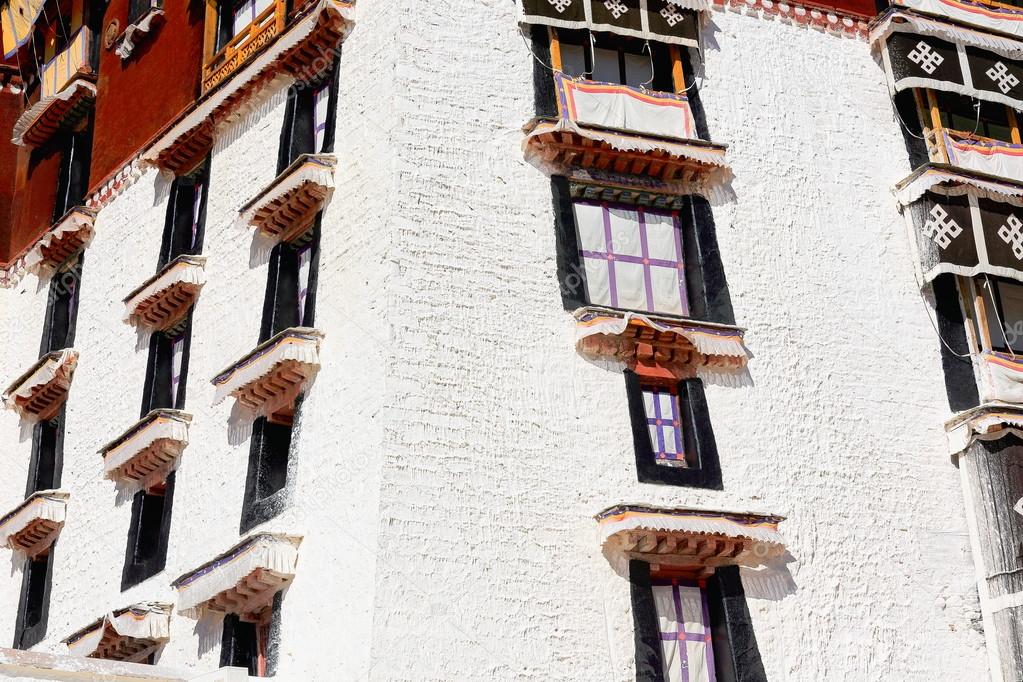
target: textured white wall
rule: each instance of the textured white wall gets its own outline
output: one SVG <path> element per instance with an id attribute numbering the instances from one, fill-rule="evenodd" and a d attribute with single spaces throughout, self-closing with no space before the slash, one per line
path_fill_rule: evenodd
<path id="1" fill-rule="evenodd" d="M 599 551 L 592 514 L 619 501 L 783 513 L 794 592 L 783 599 L 750 599 L 758 640 L 770 680 L 979 679 L 986 673 L 982 636 L 970 626 L 978 614 L 957 474 L 945 458 L 941 424 L 947 413 L 936 339 L 914 284 L 908 246 L 888 188 L 909 170 L 888 96 L 865 44 L 756 18 L 714 13 L 701 92 L 712 137 L 730 144 L 737 201 L 714 212 L 737 321 L 748 327 L 755 388 L 707 390 L 726 489 L 710 492 L 637 483 L 623 379 L 582 361 L 573 351 L 574 328 L 558 294 L 548 179 L 521 160 L 521 124 L 533 115 L 532 61 L 515 26 L 514 3 L 506 0 L 359 2 L 359 27 L 343 50 L 338 132 L 338 188 L 324 221 L 316 326 L 325 331 L 322 368 L 305 404 L 297 436 L 297 484 L 292 506 L 265 528 L 304 534 L 298 576 L 284 599 L 280 675 L 285 679 L 629 679 L 632 674 L 632 626 L 627 582 L 613 572 Z M 122 595 L 119 586 L 131 504 L 117 506 L 95 451 L 137 419 L 147 354 L 121 319 L 121 298 L 155 268 L 166 203 L 166 182 L 151 172 L 100 213 L 95 241 L 87 252 L 76 345 L 83 353 L 68 405 L 64 485 L 73 495 L 57 551 L 48 638 L 37 648 L 59 652 L 59 640 L 106 611 L 142 599 L 174 599 L 169 581 L 237 542 L 249 444 L 227 441 L 228 402 L 213 408 L 209 379 L 256 344 L 267 266 L 250 262 L 250 234 L 233 223 L 237 209 L 273 177 L 284 104 L 279 97 L 237 125 L 214 153 L 205 246 L 208 281 L 195 312 L 186 408 L 196 416 L 177 480 L 167 570 Z M 31 276 L 0 296 L 0 376 L 7 382 L 36 359 L 46 293 Z M 3 412 L 0 508 L 11 509 L 23 496 L 29 448 L 12 413 Z M 176 615 L 162 665 L 207 669 L 218 664 L 219 642 L 203 656 L 195 622 Z M 13 637 L 20 573 L 0 571 L 0 645 Z"/>

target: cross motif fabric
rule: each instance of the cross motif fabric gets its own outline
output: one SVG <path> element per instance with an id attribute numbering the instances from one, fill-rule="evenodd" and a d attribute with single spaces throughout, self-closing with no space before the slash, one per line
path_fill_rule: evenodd
<path id="1" fill-rule="evenodd" d="M 936 69 L 943 63 L 944 59 L 942 55 L 935 51 L 924 41 L 920 41 L 912 51 L 907 55 L 910 60 L 918 65 L 922 70 L 928 74 L 933 74 Z"/>
<path id="2" fill-rule="evenodd" d="M 998 61 L 984 73 L 996 84 L 1003 94 L 1007 94 L 1009 92 L 1020 83 L 1019 79 L 1009 71 L 1007 66 L 1003 62 Z"/>
<path id="3" fill-rule="evenodd" d="M 1010 214 L 1005 223 L 999 228 L 998 233 L 999 237 L 1008 245 L 1012 248 L 1013 253 L 1018 260 L 1023 261 L 1023 222 L 1014 214 Z"/>
<path id="4" fill-rule="evenodd" d="M 662 212 L 639 208 L 582 202 L 573 205 L 579 242 L 579 253 L 590 304 L 630 310 L 688 316 L 689 308 L 686 286 L 682 240 L 677 215 L 671 212 Z"/>
<path id="5" fill-rule="evenodd" d="M 923 227 L 923 233 L 943 250 L 950 246 L 951 240 L 962 234 L 963 228 L 951 218 L 942 206 L 935 204 L 929 213 L 929 217 Z"/>
<path id="6" fill-rule="evenodd" d="M 604 5 L 607 10 L 612 14 L 615 19 L 619 19 L 623 15 L 628 12 L 629 8 L 620 0 L 605 0 Z"/>
<path id="7" fill-rule="evenodd" d="M 657 464 L 676 467 L 686 467 L 682 426 L 677 393 L 665 387 L 649 387 L 642 390 L 645 411 L 652 449 Z"/>
<path id="8" fill-rule="evenodd" d="M 655 579 L 651 581 L 661 640 L 663 674 L 665 682 L 716 682 L 715 672 L 708 605 L 704 591 L 700 585 L 683 580 L 674 579 Z"/>
<path id="9" fill-rule="evenodd" d="M 562 13 L 569 7 L 571 6 L 573 0 L 547 0 L 554 8 L 557 12 Z"/>
<path id="10" fill-rule="evenodd" d="M 661 9 L 659 13 L 665 20 L 669 26 L 673 27 L 684 19 L 684 16 L 677 6 L 670 3 L 667 3 L 665 7 Z"/>

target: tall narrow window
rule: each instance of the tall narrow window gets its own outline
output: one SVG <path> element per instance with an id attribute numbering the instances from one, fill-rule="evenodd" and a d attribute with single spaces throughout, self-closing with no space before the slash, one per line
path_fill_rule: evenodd
<path id="1" fill-rule="evenodd" d="M 125 563 L 122 573 L 122 590 L 127 589 L 162 571 L 165 566 L 169 535 L 175 474 L 171 473 L 164 482 L 138 492 L 133 499 L 131 523 L 125 557 Z"/>
<path id="2" fill-rule="evenodd" d="M 990 337 L 991 348 L 997 351 L 1019 353 L 1023 352 L 1023 285 L 1011 280 L 993 277 L 982 277 L 975 280 L 978 290 L 983 292 L 983 296 L 987 327 Z"/>
<path id="3" fill-rule="evenodd" d="M 682 237 L 677 212 L 667 212 L 637 207 L 579 201 L 573 204 L 580 260 L 584 274 L 589 303 L 593 305 L 683 316 L 689 315 Z"/>
<path id="4" fill-rule="evenodd" d="M 80 283 L 82 256 L 80 255 L 54 273 L 51 279 L 40 355 L 53 351 L 71 347 L 74 341 Z"/>
<path id="5" fill-rule="evenodd" d="M 53 221 L 59 220 L 68 210 L 83 203 L 88 188 L 92 141 L 91 121 L 88 116 L 79 130 L 65 133 L 61 139 L 63 151 L 59 173 Z"/>
<path id="6" fill-rule="evenodd" d="M 676 578 L 653 578 L 651 584 L 661 644 L 661 659 L 664 681 L 685 680 L 692 682 L 713 682 L 715 678 L 714 659 L 707 598 L 704 584 L 695 581 Z"/>
<path id="7" fill-rule="evenodd" d="M 282 172 L 302 154 L 331 153 L 334 148 L 334 132 L 336 116 L 338 85 L 338 72 L 336 59 L 330 69 L 319 79 L 313 82 L 304 82 L 294 85 L 289 92 L 289 97 L 281 139 L 278 163 L 278 173 Z"/>
<path id="8" fill-rule="evenodd" d="M 241 532 L 245 532 L 257 525 L 279 514 L 283 509 L 291 457 L 294 418 L 300 404 L 300 397 L 293 409 L 258 419 L 254 422 L 250 446 L 250 452 L 242 519 L 240 526 Z"/>
<path id="9" fill-rule="evenodd" d="M 13 646 L 17 649 L 28 649 L 42 640 L 46 634 L 51 581 L 51 557 L 54 550 L 53 544 L 47 552 L 26 560 L 24 564 L 21 590 L 14 642 Z"/>
<path id="10" fill-rule="evenodd" d="M 184 409 L 187 374 L 188 354 L 190 345 L 191 329 L 190 321 L 186 321 L 184 328 L 174 334 L 170 332 L 154 332 L 150 338 L 149 358 L 141 412 L 141 417 L 155 409 Z"/>
<path id="11" fill-rule="evenodd" d="M 678 394 L 675 386 L 665 385 L 647 385 L 642 387 L 642 392 L 645 416 L 649 431 L 649 436 L 654 459 L 658 465 L 677 467 L 688 467 L 684 444 L 684 438 Z"/>
<path id="12" fill-rule="evenodd" d="M 58 415 L 50 420 L 36 424 L 33 430 L 32 454 L 28 481 L 26 489 L 26 497 L 37 491 L 55 489 L 59 487 L 61 482 L 63 439 L 63 428 L 64 412 L 63 407 Z"/>
<path id="13" fill-rule="evenodd" d="M 202 166 L 190 175 L 177 177 L 172 185 L 159 260 L 158 269 L 180 255 L 198 255 L 202 250 L 204 236 L 206 205 L 206 189 L 208 185 L 209 159 Z"/>
<path id="14" fill-rule="evenodd" d="M 315 318 L 315 292 L 317 279 L 320 226 L 318 217 L 307 234 L 296 242 L 279 244 L 272 250 L 269 265 L 267 287 L 264 300 L 264 308 L 259 341 L 265 341 L 286 328 L 298 326 L 312 326 Z"/>

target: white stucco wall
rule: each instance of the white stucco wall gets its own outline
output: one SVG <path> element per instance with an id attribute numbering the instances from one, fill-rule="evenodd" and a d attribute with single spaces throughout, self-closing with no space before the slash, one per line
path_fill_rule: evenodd
<path id="1" fill-rule="evenodd" d="M 941 424 L 947 414 L 937 341 L 914 283 L 908 246 L 889 187 L 909 170 L 882 76 L 863 43 L 753 17 L 716 12 L 709 28 L 701 94 L 713 140 L 728 143 L 737 200 L 714 213 L 736 318 L 748 331 L 755 388 L 707 390 L 724 479 L 723 492 L 638 484 L 623 379 L 576 356 L 572 318 L 561 309 L 549 181 L 521 159 L 521 126 L 533 113 L 532 60 L 516 28 L 512 1 L 360 0 L 358 28 L 343 49 L 337 135 L 338 188 L 324 218 L 316 317 L 325 334 L 322 369 L 304 405 L 297 436 L 297 477 L 292 507 L 262 528 L 304 534 L 298 575 L 284 598 L 279 675 L 284 679 L 460 679 L 626 680 L 632 676 L 632 626 L 627 581 L 614 573 L 599 551 L 593 514 L 615 503 L 632 502 L 782 514 L 790 552 L 791 595 L 765 600 L 747 584 L 760 652 L 771 681 L 981 679 L 987 669 L 982 635 L 970 625 L 979 615 L 957 473 L 945 457 Z M 167 570 L 122 594 L 119 589 L 131 504 L 118 505 L 95 452 L 137 419 L 147 355 L 121 317 L 121 298 L 154 270 L 166 206 L 166 182 L 150 172 L 101 212 L 86 260 L 76 344 L 82 356 L 69 401 L 63 479 L 73 498 L 56 553 L 48 636 L 38 650 L 60 652 L 59 640 L 109 610 L 142 600 L 174 598 L 169 582 L 237 542 L 249 446 L 228 442 L 229 401 L 213 408 L 210 378 L 256 344 L 267 266 L 250 262 L 251 233 L 234 225 L 236 210 L 273 178 L 284 102 L 272 97 L 258 113 L 239 122 L 214 151 L 205 243 L 207 280 L 193 322 L 187 408 L 196 417 L 177 478 Z M 36 359 L 47 292 L 32 275 L 0 296 L 0 378 L 9 381 Z M 23 496 L 30 446 L 12 412 L 1 412 L 0 509 L 11 509 Z M 161 665 L 201 671 L 217 667 L 220 632 L 208 652 L 194 621 L 176 615 Z M 21 573 L 0 571 L 0 644 L 12 639 Z"/>

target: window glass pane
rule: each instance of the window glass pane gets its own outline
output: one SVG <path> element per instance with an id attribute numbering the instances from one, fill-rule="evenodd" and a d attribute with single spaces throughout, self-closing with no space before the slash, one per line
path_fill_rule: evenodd
<path id="1" fill-rule="evenodd" d="M 244 0 L 236 5 L 233 15 L 233 35 L 237 36 L 241 33 L 251 24 L 255 14 L 255 0 Z"/>
<path id="2" fill-rule="evenodd" d="M 184 406 L 179 404 L 179 388 L 181 381 L 182 368 L 185 346 L 185 336 L 182 335 L 173 340 L 172 345 L 171 384 L 170 397 L 172 402 L 172 406 L 176 409 L 180 409 Z"/>
<path id="3" fill-rule="evenodd" d="M 652 589 L 662 648 L 662 661 L 664 682 L 710 682 L 714 680 L 713 657 L 706 596 L 702 588 L 683 579 L 652 579 Z"/>
<path id="4" fill-rule="evenodd" d="M 646 54 L 639 54 L 625 53 L 624 57 L 625 65 L 625 84 L 634 87 L 639 87 L 645 83 L 649 86 L 653 78 L 653 64 L 650 56 Z"/>
<path id="5" fill-rule="evenodd" d="M 1023 286 L 1017 284 L 991 279 L 990 283 L 996 289 L 998 301 L 993 302 L 985 281 L 981 280 L 980 285 L 985 294 L 985 306 L 987 310 L 988 324 L 991 335 L 992 348 L 999 350 L 1006 350 L 1010 348 L 1015 352 L 1023 352 Z"/>
<path id="6" fill-rule="evenodd" d="M 651 446 L 656 463 L 660 465 L 678 467 L 687 467 L 678 397 L 674 388 L 663 386 L 643 387 L 644 409 L 651 440 Z"/>
<path id="7" fill-rule="evenodd" d="M 312 251 L 312 246 L 308 245 L 299 252 L 299 281 L 297 318 L 300 325 L 305 325 L 305 314 L 306 302 L 309 290 L 309 281 L 311 269 Z"/>
<path id="8" fill-rule="evenodd" d="M 573 77 L 583 77 L 586 75 L 585 56 L 584 46 L 580 45 L 574 45 L 561 43 L 562 72 Z"/>
<path id="9" fill-rule="evenodd" d="M 600 48 L 593 48 L 594 58 L 592 80 L 603 82 L 616 83 L 621 83 L 621 78 L 619 62 L 619 54 L 617 50 L 611 50 Z"/>
<path id="10" fill-rule="evenodd" d="M 322 153 L 326 131 L 329 106 L 329 99 L 330 89 L 328 84 L 316 90 L 314 94 L 314 105 L 313 109 L 314 115 L 314 153 Z"/>

